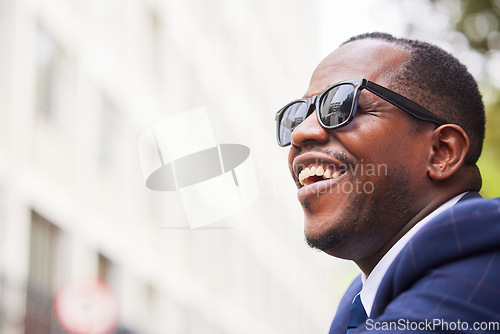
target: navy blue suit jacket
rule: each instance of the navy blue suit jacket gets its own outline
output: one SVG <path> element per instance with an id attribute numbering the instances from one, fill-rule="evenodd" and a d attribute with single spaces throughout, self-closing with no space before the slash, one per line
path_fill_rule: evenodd
<path id="1" fill-rule="evenodd" d="M 500 307 L 500 199 L 483 199 L 476 193 L 469 193 L 455 205 L 437 216 L 415 235 L 396 258 L 385 275 L 377 292 L 369 319 L 365 325 L 357 329 L 357 333 L 408 333 L 410 329 L 416 329 L 420 333 L 500 333 Z M 330 334 L 346 334 L 347 319 L 352 301 L 361 288 L 361 280 L 359 276 L 351 285 L 342 299 L 330 329 Z M 479 322 L 493 322 L 486 325 Z M 406 320 L 414 322 L 409 325 Z M 432 327 L 430 321 L 437 326 Z M 439 323 L 445 325 L 440 328 Z M 472 326 L 479 326 L 477 330 Z"/>

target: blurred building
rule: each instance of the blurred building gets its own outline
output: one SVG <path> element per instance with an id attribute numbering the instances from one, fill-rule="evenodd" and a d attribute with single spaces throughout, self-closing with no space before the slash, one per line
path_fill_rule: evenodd
<path id="1" fill-rule="evenodd" d="M 282 105 L 304 93 L 310 74 L 318 60 L 317 50 L 316 1 L 284 0 L 187 0 L 0 0 L 0 334 L 64 333 L 53 315 L 54 295 L 65 281 L 83 277 L 100 277 L 108 283 L 118 299 L 120 317 L 116 333 L 216 334 L 253 333 L 325 333 L 339 297 L 351 277 L 339 263 L 307 248 L 302 240 L 302 217 L 287 171 L 286 152 L 274 147 L 274 113 Z M 259 198 L 250 208 L 226 221 L 227 228 L 187 230 L 179 199 L 172 194 L 151 191 L 143 184 L 137 152 L 137 139 L 143 130 L 165 117 L 201 105 L 207 106 L 219 142 L 239 142 L 252 148 L 259 181 Z"/>

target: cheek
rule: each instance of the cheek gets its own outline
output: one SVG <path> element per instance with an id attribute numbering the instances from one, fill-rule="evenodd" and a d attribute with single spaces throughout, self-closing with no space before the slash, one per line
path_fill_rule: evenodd
<path id="1" fill-rule="evenodd" d="M 414 129 L 408 126 L 407 122 L 400 122 L 400 126 L 396 126 L 397 122 L 389 122 L 373 117 L 366 116 L 361 122 L 352 123 L 352 128 L 345 132 L 344 142 L 347 149 L 357 158 L 359 162 L 369 166 L 365 166 L 378 169 L 387 167 L 387 170 L 398 169 L 402 166 L 410 172 L 414 172 L 425 165 L 426 158 L 425 145 L 416 134 Z"/>

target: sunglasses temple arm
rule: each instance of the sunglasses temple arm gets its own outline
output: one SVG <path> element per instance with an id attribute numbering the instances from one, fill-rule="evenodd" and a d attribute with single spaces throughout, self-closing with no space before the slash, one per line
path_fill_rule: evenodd
<path id="1" fill-rule="evenodd" d="M 365 86 L 367 90 L 368 90 L 381 98 L 403 110 L 409 113 L 413 116 L 421 120 L 434 122 L 439 125 L 445 124 L 446 122 L 440 118 L 436 116 L 425 108 L 405 97 L 399 94 L 377 84 L 372 82 L 367 82 Z"/>

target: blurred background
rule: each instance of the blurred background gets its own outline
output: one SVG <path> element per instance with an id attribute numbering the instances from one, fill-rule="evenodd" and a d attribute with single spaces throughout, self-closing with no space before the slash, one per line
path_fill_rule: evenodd
<path id="1" fill-rule="evenodd" d="M 464 62 L 479 82 L 487 107 L 488 130 L 480 167 L 484 177 L 483 196 L 494 197 L 500 193 L 500 179 L 497 174 L 500 152 L 495 146 L 500 142 L 500 59 L 500 0 L 364 0 L 358 1 L 308 0 L 0 0 L 0 334 L 65 333 L 52 308 L 66 283 L 98 277 L 107 284 L 116 303 L 118 317 L 113 333 L 211 334 L 326 333 L 341 296 L 358 271 L 354 265 L 310 249 L 304 241 L 301 209 L 286 165 L 287 150 L 276 146 L 274 112 L 290 101 L 305 94 L 310 77 L 318 62 L 348 37 L 367 31 L 383 31 L 404 37 L 420 38 L 440 45 Z M 258 183 L 258 198 L 253 204 L 225 221 L 227 228 L 201 229 L 171 228 L 188 225 L 177 193 L 152 191 L 145 186 L 139 164 L 137 141 L 142 132 L 164 118 L 199 106 L 206 106 L 217 142 L 245 144 L 252 152 Z M 100 291 L 95 290 L 74 300 L 80 310 L 73 316 L 92 317 Z"/>

